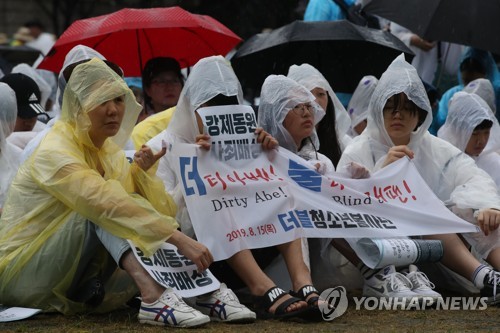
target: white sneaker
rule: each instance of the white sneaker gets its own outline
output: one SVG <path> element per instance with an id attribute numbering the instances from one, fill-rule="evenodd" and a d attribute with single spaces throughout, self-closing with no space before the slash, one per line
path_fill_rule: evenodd
<path id="1" fill-rule="evenodd" d="M 232 290 L 228 288 L 224 283 L 221 283 L 220 288 L 217 290 L 209 294 L 196 297 L 196 301 L 193 305 L 196 309 L 209 316 L 211 320 L 234 323 L 250 323 L 256 321 L 256 314 L 240 303 L 237 297 Z"/>
<path id="2" fill-rule="evenodd" d="M 419 295 L 412 291 L 412 283 L 402 274 L 396 271 L 394 265 L 389 265 L 382 269 L 369 279 L 365 280 L 363 291 L 363 296 L 382 298 L 393 298 L 404 301 L 408 305 L 414 298 L 421 299 Z"/>
<path id="3" fill-rule="evenodd" d="M 150 304 L 142 302 L 138 316 L 139 322 L 144 324 L 148 324 L 160 326 L 187 327 L 193 327 L 202 325 L 210 322 L 210 318 L 197 310 L 187 305 L 171 288 L 167 288 L 156 302 Z"/>
<path id="4" fill-rule="evenodd" d="M 410 280 L 413 286 L 411 290 L 415 293 L 421 296 L 421 298 L 425 300 L 425 305 L 430 305 L 442 298 L 441 294 L 440 294 L 433 290 L 435 286 L 428 278 L 425 273 L 418 270 L 417 266 L 411 264 L 409 266 L 408 273 L 406 273 L 406 277 Z"/>

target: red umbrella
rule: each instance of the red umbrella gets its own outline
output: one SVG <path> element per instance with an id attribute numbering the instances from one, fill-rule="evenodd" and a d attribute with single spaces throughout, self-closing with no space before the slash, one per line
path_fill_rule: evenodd
<path id="1" fill-rule="evenodd" d="M 168 8 L 132 9 L 123 9 L 110 14 L 76 21 L 61 35 L 38 68 L 59 72 L 62 67 L 66 54 L 75 46 L 79 44 L 88 46 L 98 51 L 109 60 L 117 64 L 123 69 L 126 76 L 140 76 L 145 63 L 151 58 L 161 56 L 172 57 L 178 60 L 182 67 L 188 67 L 194 65 L 199 59 L 214 55 L 225 55 L 242 40 L 235 34 L 221 23 L 209 16 L 193 14 L 178 7 Z"/>

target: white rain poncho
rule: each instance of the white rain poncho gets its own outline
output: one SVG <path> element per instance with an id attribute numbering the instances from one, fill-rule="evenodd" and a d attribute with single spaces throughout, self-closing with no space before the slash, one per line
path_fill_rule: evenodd
<path id="1" fill-rule="evenodd" d="M 299 150 L 292 136 L 284 127 L 283 122 L 288 113 L 298 104 L 309 103 L 313 106 L 313 113 L 314 125 L 318 124 L 325 114 L 324 110 L 315 101 L 315 96 L 305 87 L 292 79 L 281 75 L 271 75 L 267 77 L 262 86 L 260 97 L 260 102 L 258 112 L 258 125 L 278 140 L 280 146 L 285 148 L 297 154 Z M 319 140 L 315 129 L 310 137 L 315 150 L 319 149 Z"/>
<path id="2" fill-rule="evenodd" d="M 354 129 L 359 124 L 367 119 L 369 111 L 368 109 L 370 100 L 374 90 L 379 80 L 374 76 L 368 75 L 362 78 L 358 84 L 348 105 L 347 111 L 351 119 L 351 125 L 350 134 L 353 138 L 359 135 Z"/>
<path id="3" fill-rule="evenodd" d="M 496 114 L 496 101 L 495 92 L 492 83 L 488 79 L 480 78 L 470 82 L 463 88 L 463 92 L 474 93 L 482 98 L 488 105 L 493 113 Z"/>
<path id="4" fill-rule="evenodd" d="M 17 105 L 15 92 L 6 83 L 0 83 L 0 214 L 11 182 L 17 172 L 20 162 L 20 152 L 22 151 L 10 143 L 5 139 L 13 132 L 17 116 Z"/>
<path id="5" fill-rule="evenodd" d="M 295 81 L 283 76 L 271 75 L 263 83 L 259 108 L 259 125 L 276 138 L 281 146 L 297 154 L 314 165 L 319 162 L 324 169 L 323 174 L 329 177 L 335 170 L 333 163 L 325 156 L 316 152 L 320 145 L 315 130 L 310 138 L 314 143 L 315 149 L 308 143 L 298 152 L 295 142 L 283 125 L 284 119 L 294 106 L 303 103 L 311 103 L 314 107 L 314 124 L 318 123 L 324 115 L 324 110 L 315 102 L 315 98 L 309 90 Z M 349 289 L 361 287 L 361 280 L 355 267 L 351 264 L 335 249 L 330 244 L 331 239 L 321 239 L 319 240 L 309 240 L 309 248 L 303 247 L 304 254 L 310 252 L 311 272 L 314 284 L 321 289 L 329 288 L 341 284 Z"/>
<path id="6" fill-rule="evenodd" d="M 457 92 L 450 101 L 449 110 L 446 121 L 443 126 L 439 129 L 438 134 L 439 137 L 451 143 L 459 149 L 464 152 L 474 130 L 482 121 L 487 120 L 492 121 L 493 124 L 490 130 L 490 135 L 487 146 L 479 156 L 471 156 L 479 167 L 487 172 L 495 181 L 497 185 L 500 185 L 500 175 L 498 171 L 500 164 L 500 155 L 496 152 L 500 150 L 500 127 L 496 118 L 484 100 L 476 94 L 471 94 L 464 92 Z"/>
<path id="7" fill-rule="evenodd" d="M 165 191 L 162 182 L 151 174 L 128 162 L 122 148 L 131 132 L 141 108 L 136 102 L 132 92 L 121 78 L 102 61 L 96 58 L 75 68 L 65 90 L 61 116 L 30 158 L 22 165 L 11 186 L 0 221 L 0 298 L 3 304 L 40 308 L 46 311 L 59 311 L 65 313 L 74 313 L 86 310 L 83 304 L 70 301 L 66 297 L 66 292 L 74 278 L 86 233 L 87 220 L 118 237 L 131 240 L 149 257 L 179 226 L 171 216 L 175 215 L 175 205 Z M 95 147 L 88 133 L 91 125 L 88 113 L 103 103 L 123 95 L 126 108 L 118 134 L 106 140 L 101 148 Z M 114 310 L 134 294 L 133 284 L 124 285 L 118 290 L 106 285 L 106 297 L 97 311 Z M 103 269 L 103 258 L 99 256 L 93 259 L 95 269 Z M 104 173 L 103 177 L 97 170 L 99 163 Z M 87 271 L 90 277 L 98 273 Z"/>
<path id="8" fill-rule="evenodd" d="M 199 131 L 194 111 L 219 94 L 226 96 L 235 96 L 241 105 L 243 101 L 243 93 L 239 82 L 229 62 L 223 56 L 212 56 L 200 60 L 192 69 L 185 83 L 173 116 L 167 128 L 147 143 L 153 150 L 161 150 L 162 140 L 173 145 L 178 142 L 187 143 L 194 143 Z M 195 236 L 194 231 L 174 168 L 171 156 L 168 152 L 165 156 L 160 159 L 156 175 L 162 179 L 168 192 L 172 195 L 177 205 L 177 219 L 181 227 L 182 232 L 191 237 Z"/>
<path id="9" fill-rule="evenodd" d="M 383 109 L 388 99 L 392 96 L 402 92 L 421 109 L 427 112 L 427 116 L 421 126 L 412 133 L 408 147 L 415 153 L 412 161 L 427 184 L 437 196 L 441 200 L 462 217 L 467 219 L 472 223 L 476 223 L 474 219 L 468 219 L 474 209 L 493 208 L 500 209 L 500 199 L 494 182 L 488 174 L 476 166 L 474 160 L 449 143 L 430 134 L 428 129 L 432 121 L 431 108 L 423 85 L 414 68 L 404 60 L 405 56 L 401 55 L 394 60 L 380 79 L 370 102 L 370 111 L 367 128 L 361 135 L 355 138 L 345 151 L 339 163 L 339 168 L 353 162 L 360 163 L 373 172 L 381 168 L 385 160 L 388 150 L 394 145 L 384 126 Z M 477 251 L 484 257 L 491 248 L 478 248 Z M 498 236 L 496 232 L 490 234 L 492 243 L 496 243 Z"/>
<path id="10" fill-rule="evenodd" d="M 295 65 L 290 66 L 287 77 L 291 78 L 311 91 L 315 88 L 321 88 L 328 92 L 328 94 L 332 100 L 335 112 L 335 117 L 337 138 L 342 150 L 348 145 L 352 138 L 348 134 L 351 126 L 351 122 L 348 114 L 326 79 L 317 69 L 309 64 L 303 64 L 299 66 Z"/>
<path id="11" fill-rule="evenodd" d="M 485 120 L 489 120 L 493 122 L 490 132 L 487 149 L 483 150 L 485 154 L 493 151 L 500 150 L 500 128 L 499 124 L 487 103 L 479 96 L 475 94 L 471 94 L 464 92 L 457 92 L 450 101 L 448 114 L 445 122 L 438 132 L 439 137 L 449 142 L 459 149 L 464 152 L 470 138 L 476 126 Z"/>

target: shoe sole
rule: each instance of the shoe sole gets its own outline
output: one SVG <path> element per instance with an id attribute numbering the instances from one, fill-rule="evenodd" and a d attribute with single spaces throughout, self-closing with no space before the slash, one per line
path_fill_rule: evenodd
<path id="1" fill-rule="evenodd" d="M 204 325 L 210 322 L 210 318 L 199 318 L 199 319 L 186 322 L 176 325 L 171 324 L 152 320 L 142 319 L 139 320 L 139 323 L 157 326 L 171 327 L 178 328 L 190 328 L 199 327 Z"/>

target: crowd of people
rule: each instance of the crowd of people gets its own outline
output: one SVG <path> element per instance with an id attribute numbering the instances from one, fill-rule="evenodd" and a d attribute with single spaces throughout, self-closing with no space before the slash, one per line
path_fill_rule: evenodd
<path id="1" fill-rule="evenodd" d="M 212 321 L 247 323 L 263 318 L 321 321 L 321 306 L 332 306 L 320 298 L 320 290 L 340 284 L 354 288 L 362 287 L 364 296 L 407 299 L 442 298 L 433 284 L 452 279 L 487 298 L 490 305 L 500 303 L 500 197 L 499 193 L 500 133 L 496 112 L 500 100 L 497 64 L 489 52 L 467 47 L 457 61 L 459 84 L 446 92 L 438 101 L 429 90 L 437 68 L 423 65 L 427 52 L 436 47 L 398 26 L 393 29 L 409 44 L 422 50 L 410 65 L 401 54 L 379 78 L 368 74 L 362 78 L 345 107 L 322 73 L 308 63 L 291 65 L 287 75 L 270 75 L 262 84 L 254 139 L 264 150 L 286 149 L 297 155 L 324 177 L 335 175 L 336 170 L 347 170 L 351 178 L 364 178 L 402 158 L 410 158 L 429 188 L 456 215 L 481 229 L 475 233 L 429 235 L 421 238 L 441 241 L 444 249 L 438 280 L 432 281 L 416 266 L 402 267 L 392 264 L 377 270 L 367 266 L 344 238 L 297 239 L 273 247 L 241 250 L 222 262 L 214 262 L 210 249 L 197 240 L 172 156 L 165 144 L 190 143 L 210 151 L 212 139 L 205 132 L 198 111 L 202 107 L 246 104 L 240 83 L 227 59 L 219 55 L 201 59 L 186 76 L 176 60 L 165 56 L 148 59 L 140 78 L 126 78 L 120 67 L 89 47 L 77 45 L 67 55 L 58 77 L 22 63 L 0 78 L 0 300 L 4 305 L 29 307 L 66 314 L 109 311 L 121 307 L 139 295 L 139 322 L 160 326 L 193 327 Z M 165 242 L 171 243 L 202 272 L 210 268 L 221 282 L 219 289 L 186 300 L 156 281 L 134 255 L 128 240 L 149 257 Z M 281 257 L 288 271 L 279 273 L 291 281 L 291 291 L 287 293 L 265 269 L 274 257 Z M 253 304 L 242 304 L 233 290 L 243 287 L 252 295 Z M 48 37 L 40 26 L 31 22 L 23 28 L 38 29 L 40 42 Z M 127 160 L 125 150 L 135 150 L 132 163 Z M 312 17 L 313 8 L 305 16 Z"/>

